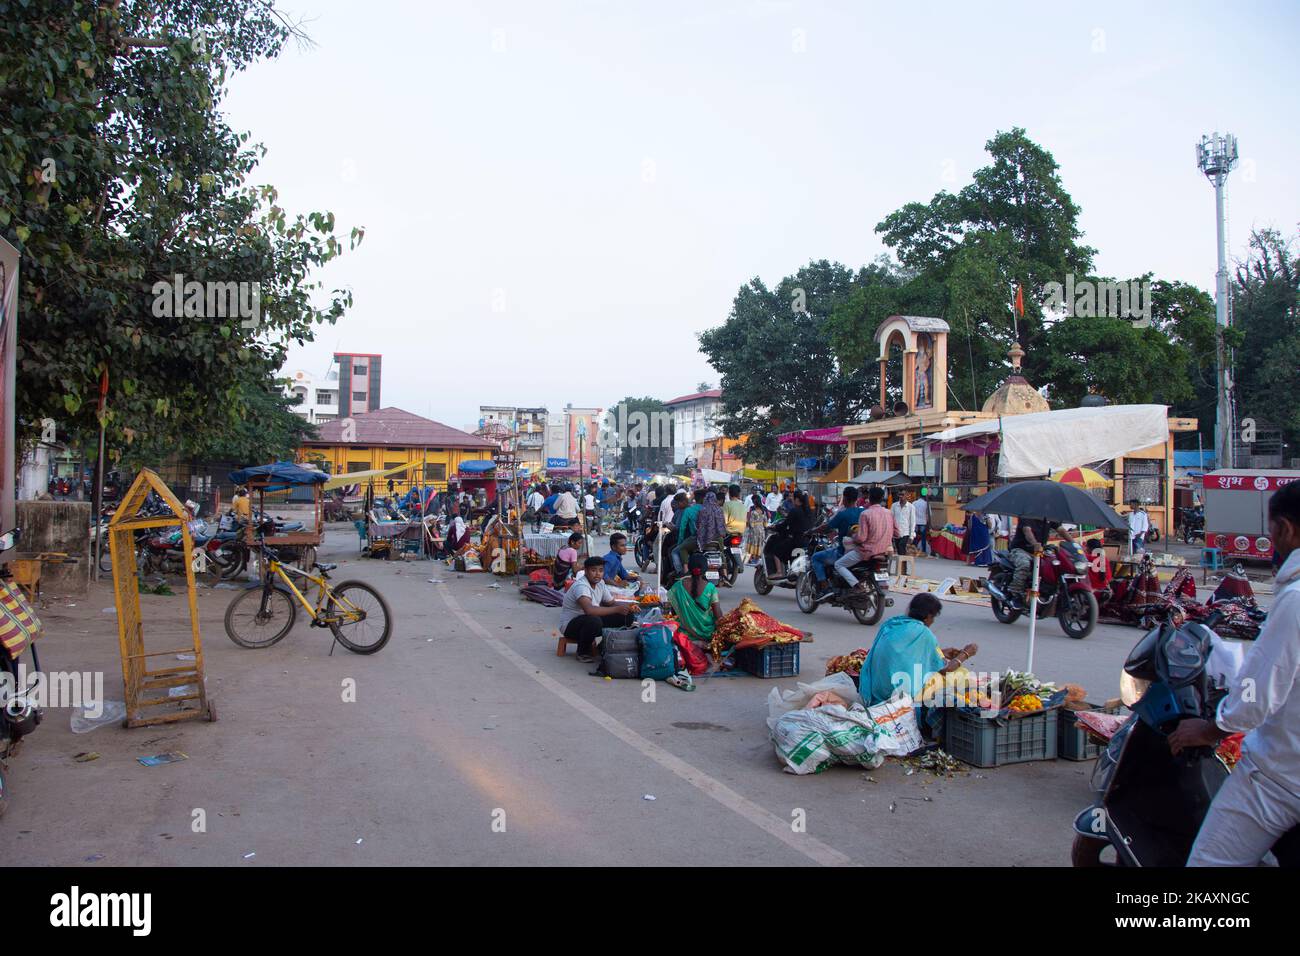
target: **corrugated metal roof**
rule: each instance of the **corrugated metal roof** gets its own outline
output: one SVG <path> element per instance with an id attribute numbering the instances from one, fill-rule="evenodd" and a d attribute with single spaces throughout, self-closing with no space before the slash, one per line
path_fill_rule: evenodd
<path id="1" fill-rule="evenodd" d="M 303 442 L 305 446 L 351 444 L 362 446 L 391 446 L 431 448 L 491 449 L 497 447 L 494 443 L 449 426 L 394 407 L 386 407 L 371 412 L 354 414 L 351 418 L 355 425 L 355 438 L 348 443 L 342 440 L 343 418 L 318 425 L 318 439 Z"/>

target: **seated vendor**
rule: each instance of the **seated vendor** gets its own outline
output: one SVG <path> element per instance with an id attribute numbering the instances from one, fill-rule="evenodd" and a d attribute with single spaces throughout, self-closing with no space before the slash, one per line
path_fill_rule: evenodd
<path id="1" fill-rule="evenodd" d="M 463 517 L 457 515 L 449 522 L 446 532 L 446 538 L 444 546 L 444 556 L 450 556 L 455 554 L 470 544 L 471 534 L 468 524 Z"/>
<path id="2" fill-rule="evenodd" d="M 919 593 L 911 599 L 906 617 L 899 615 L 886 620 L 881 626 L 862 666 L 859 689 L 864 702 L 869 706 L 889 700 L 899 689 L 915 699 L 934 673 L 946 674 L 954 671 L 978 651 L 977 644 L 968 644 L 964 649 L 941 649 L 937 638 L 931 629 L 942 611 L 942 601 L 930 593 Z"/>
<path id="3" fill-rule="evenodd" d="M 708 562 L 705 554 L 696 551 L 689 559 L 687 576 L 677 580 L 669 591 L 668 600 L 674 611 L 680 628 L 692 640 L 707 643 L 711 642 L 716 625 L 722 615 L 716 586 L 705 578 Z"/>
<path id="4" fill-rule="evenodd" d="M 593 555 L 585 560 L 582 573 L 565 594 L 561 608 L 559 627 L 566 638 L 577 641 L 577 660 L 584 663 L 592 663 L 596 637 L 600 636 L 603 628 L 615 628 L 629 626 L 633 620 L 631 610 L 625 606 L 616 604 L 608 588 L 603 581 L 604 559 Z"/>
<path id="5" fill-rule="evenodd" d="M 614 533 L 609 538 L 610 550 L 604 557 L 605 566 L 604 579 L 606 584 L 619 587 L 629 587 L 635 584 L 638 579 L 638 574 L 625 568 L 622 558 L 628 551 L 626 534 Z"/>
<path id="6" fill-rule="evenodd" d="M 569 536 L 567 546 L 559 550 L 552 570 L 554 585 L 556 589 L 562 588 L 564 583 L 571 575 L 578 562 L 584 542 L 583 535 L 576 532 Z"/>

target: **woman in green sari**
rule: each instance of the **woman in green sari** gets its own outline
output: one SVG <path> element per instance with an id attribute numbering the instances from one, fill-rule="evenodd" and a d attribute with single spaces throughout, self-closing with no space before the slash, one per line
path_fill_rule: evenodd
<path id="1" fill-rule="evenodd" d="M 694 641 L 710 642 L 717 622 L 722 616 L 717 590 L 714 584 L 706 580 L 707 558 L 701 551 L 690 555 L 688 566 L 688 576 L 677 580 L 669 592 L 668 599 L 674 610 L 680 628 Z"/>

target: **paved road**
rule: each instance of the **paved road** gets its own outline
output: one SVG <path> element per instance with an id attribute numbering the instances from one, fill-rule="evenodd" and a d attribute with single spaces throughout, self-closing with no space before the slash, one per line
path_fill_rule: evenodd
<path id="1" fill-rule="evenodd" d="M 329 649 L 329 634 L 300 624 L 279 646 L 259 651 L 237 648 L 225 636 L 220 619 L 233 591 L 204 590 L 200 601 L 208 679 L 221 719 L 154 730 L 106 727 L 82 736 L 69 732 L 69 711 L 55 711 L 11 766 L 12 806 L 0 826 L 0 859 L 48 864 L 154 865 L 377 864 L 1061 864 L 1068 859 L 1071 815 L 1086 802 L 1089 765 L 1062 761 L 976 771 L 941 780 L 891 763 L 869 774 L 843 767 L 811 778 L 781 773 L 765 728 L 765 700 L 774 683 L 747 677 L 708 678 L 691 694 L 657 683 L 654 701 L 643 701 L 640 682 L 597 680 L 572 655 L 557 659 L 551 634 L 557 612 L 520 600 L 513 586 L 484 575 L 458 575 L 440 564 L 357 560 L 351 529 L 330 531 L 322 557 L 344 562 L 333 578 L 370 580 L 386 593 L 400 622 L 389 647 L 369 658 Z M 121 691 L 117 645 L 107 589 L 46 608 L 42 661 L 47 669 L 104 670 L 110 698 Z M 1116 694 L 1119 665 L 1139 632 L 1105 625 L 1084 641 L 1070 640 L 1050 620 L 1040 629 L 1036 671 L 1049 679 L 1081 683 L 1095 700 Z M 758 600 L 778 618 L 812 629 L 816 641 L 802 648 L 804 678 L 822 675 L 827 658 L 869 644 L 876 630 L 831 607 L 803 617 L 786 589 Z M 936 628 L 943 644 L 979 643 L 981 669 L 1023 668 L 1027 627 L 998 625 L 988 610 L 949 604 Z M 175 647 L 184 631 L 183 597 L 144 597 L 150 647 Z M 145 769 L 135 757 L 172 749 L 189 755 L 183 763 Z M 921 572 L 933 578 L 956 572 L 954 563 L 923 561 Z M 724 605 L 753 594 L 748 574 Z M 205 811 L 206 831 L 193 832 L 194 810 Z M 344 701 L 344 682 L 355 680 L 356 702 Z M 90 749 L 101 758 L 80 764 L 72 756 Z M 806 816 L 806 833 L 795 833 L 791 823 Z"/>

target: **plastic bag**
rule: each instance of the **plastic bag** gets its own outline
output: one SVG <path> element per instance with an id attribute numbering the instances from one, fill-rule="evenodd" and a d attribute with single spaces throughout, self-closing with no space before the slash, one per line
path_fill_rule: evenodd
<path id="1" fill-rule="evenodd" d="M 916 717 L 913 699 L 905 693 L 898 693 L 888 701 L 866 708 L 866 712 L 882 732 L 880 751 L 891 756 L 905 756 L 922 747 L 924 743 Z"/>
<path id="2" fill-rule="evenodd" d="M 772 720 L 771 735 L 778 757 L 784 765 L 783 770 L 798 775 L 818 773 L 834 764 L 835 759 L 827 745 L 820 721 L 815 720 L 816 711 L 796 710 Z"/>
<path id="3" fill-rule="evenodd" d="M 888 737 L 859 704 L 849 707 L 831 704 L 819 708 L 795 710 L 776 718 L 771 734 L 778 756 L 787 772 L 802 775 L 820 772 L 836 763 L 872 769 L 882 765 L 885 755 L 881 748 Z"/>
<path id="4" fill-rule="evenodd" d="M 784 714 L 794 711 L 806 709 L 814 696 L 820 692 L 827 691 L 835 693 L 849 705 L 863 705 L 857 686 L 851 677 L 843 673 L 835 673 L 810 684 L 798 683 L 796 690 L 787 690 L 783 693 L 779 688 L 774 687 L 768 695 L 768 729 L 773 729 L 775 720 Z"/>
<path id="5" fill-rule="evenodd" d="M 72 713 L 71 718 L 71 731 L 78 734 L 86 733 L 111 723 L 119 723 L 126 717 L 126 706 L 124 702 L 107 700 L 102 702 L 101 712 L 96 716 L 88 709 Z"/>
<path id="6" fill-rule="evenodd" d="M 684 662 L 684 667 L 693 677 L 704 673 L 708 670 L 709 664 L 706 655 L 684 634 L 679 631 L 674 634 L 674 641 Z"/>

